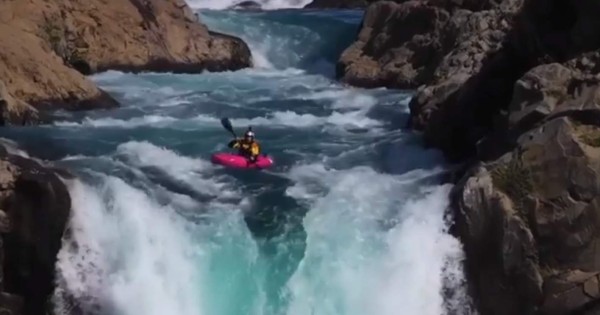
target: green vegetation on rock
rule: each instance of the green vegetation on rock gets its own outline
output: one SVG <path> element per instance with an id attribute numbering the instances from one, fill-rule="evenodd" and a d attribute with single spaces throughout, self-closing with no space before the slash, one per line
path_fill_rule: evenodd
<path id="1" fill-rule="evenodd" d="M 57 17 L 53 18 L 46 18 L 42 27 L 43 29 L 44 36 L 50 45 L 53 51 L 67 63 L 77 70 L 85 74 L 89 74 L 89 69 L 87 69 L 86 54 L 89 47 L 87 43 L 71 32 L 69 32 L 67 28 L 57 22 Z"/>
<path id="2" fill-rule="evenodd" d="M 600 147 L 600 131 L 598 130 L 594 130 L 594 131 L 580 135 L 580 140 L 586 144 L 593 147 Z"/>
<path id="3" fill-rule="evenodd" d="M 508 196 L 513 202 L 515 208 L 521 216 L 527 223 L 527 214 L 525 211 L 525 205 L 527 198 L 533 191 L 533 184 L 531 172 L 528 168 L 524 166 L 522 160 L 518 157 L 513 156 L 513 158 L 507 163 L 500 164 L 494 167 L 491 171 L 492 180 L 494 185 Z"/>

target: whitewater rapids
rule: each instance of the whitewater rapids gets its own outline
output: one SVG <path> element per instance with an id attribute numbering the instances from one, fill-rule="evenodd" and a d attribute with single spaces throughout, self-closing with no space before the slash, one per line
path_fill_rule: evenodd
<path id="1" fill-rule="evenodd" d="M 68 183 L 73 201 L 72 238 L 65 241 L 58 260 L 59 286 L 55 296 L 59 314 L 77 308 L 112 315 L 242 315 L 365 315 L 419 315 L 470 314 L 461 267 L 463 255 L 459 242 L 448 233 L 447 195 L 451 186 L 439 184 L 446 167 L 439 152 L 422 149 L 420 137 L 402 128 L 408 116 L 409 91 L 367 90 L 344 87 L 331 78 L 336 58 L 355 36 L 361 17 L 361 12 L 276 10 L 259 12 L 236 12 L 214 11 L 235 4 L 231 1 L 189 0 L 210 28 L 242 37 L 251 47 L 256 68 L 231 72 L 182 75 L 148 73 L 137 75 L 111 71 L 93 76 L 93 80 L 123 103 L 124 107 L 111 111 L 67 113 L 55 125 L 8 129 L 8 138 L 17 141 L 23 150 L 72 170 L 79 176 Z M 220 127 L 219 118 L 229 116 L 239 133 L 251 124 L 266 151 L 275 157 L 276 167 L 259 173 L 229 170 L 210 164 L 210 153 L 225 150 L 231 136 Z M 302 7 L 309 1 L 258 1 L 267 9 Z"/>

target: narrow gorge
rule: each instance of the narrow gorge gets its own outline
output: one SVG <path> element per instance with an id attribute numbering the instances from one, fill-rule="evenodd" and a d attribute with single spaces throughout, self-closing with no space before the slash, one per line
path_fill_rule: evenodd
<path id="1" fill-rule="evenodd" d="M 253 314 L 260 315 L 348 315 L 595 314 L 600 312 L 600 267 L 595 248 L 599 233 L 600 112 L 597 104 L 600 97 L 600 5 L 594 1 L 522 0 L 455 1 L 283 0 L 232 1 L 214 0 L 99 0 L 77 1 L 7 0 L 0 3 L 0 232 L 0 312 L 6 314 L 203 315 Z M 275 157 L 275 167 L 257 172 L 238 172 L 209 163 L 212 152 L 225 151 L 231 136 L 220 126 L 221 117 L 229 117 L 238 133 L 251 125 L 265 151 Z"/>

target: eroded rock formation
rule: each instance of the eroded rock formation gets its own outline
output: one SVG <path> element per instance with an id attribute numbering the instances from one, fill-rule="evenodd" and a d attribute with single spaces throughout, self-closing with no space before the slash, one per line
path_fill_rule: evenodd
<path id="1" fill-rule="evenodd" d="M 600 310 L 600 253 L 596 245 L 600 236 L 600 77 L 600 4 L 595 1 L 570 2 L 553 0 L 456 1 L 433 0 L 399 3 L 379 2 L 368 7 L 358 41 L 344 52 L 338 66 L 338 75 L 344 82 L 364 86 L 383 86 L 417 89 L 411 104 L 411 126 L 424 132 L 427 143 L 443 150 L 450 160 L 468 162 L 468 170 L 457 183 L 451 197 L 455 219 L 453 230 L 463 242 L 467 256 L 467 269 L 471 292 L 482 314 L 597 314 Z"/>
<path id="2" fill-rule="evenodd" d="M 218 71 L 239 69 L 251 65 L 251 56 L 248 46 L 238 38 L 209 31 L 197 18 L 183 0 L 99 0 L 79 1 L 8 0 L 0 2 L 0 80 L 4 88 L 0 89 L 3 107 L 2 122 L 19 124 L 35 122 L 38 110 L 64 108 L 72 110 L 118 107 L 115 100 L 86 79 L 84 75 L 106 70 L 176 72 L 197 73 L 205 70 Z"/>

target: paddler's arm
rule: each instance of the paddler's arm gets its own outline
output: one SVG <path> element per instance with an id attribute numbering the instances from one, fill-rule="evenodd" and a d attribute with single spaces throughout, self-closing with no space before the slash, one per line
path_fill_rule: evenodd
<path id="1" fill-rule="evenodd" d="M 228 147 L 233 148 L 238 148 L 239 146 L 239 140 L 237 139 L 235 139 L 233 140 L 228 143 Z"/>

